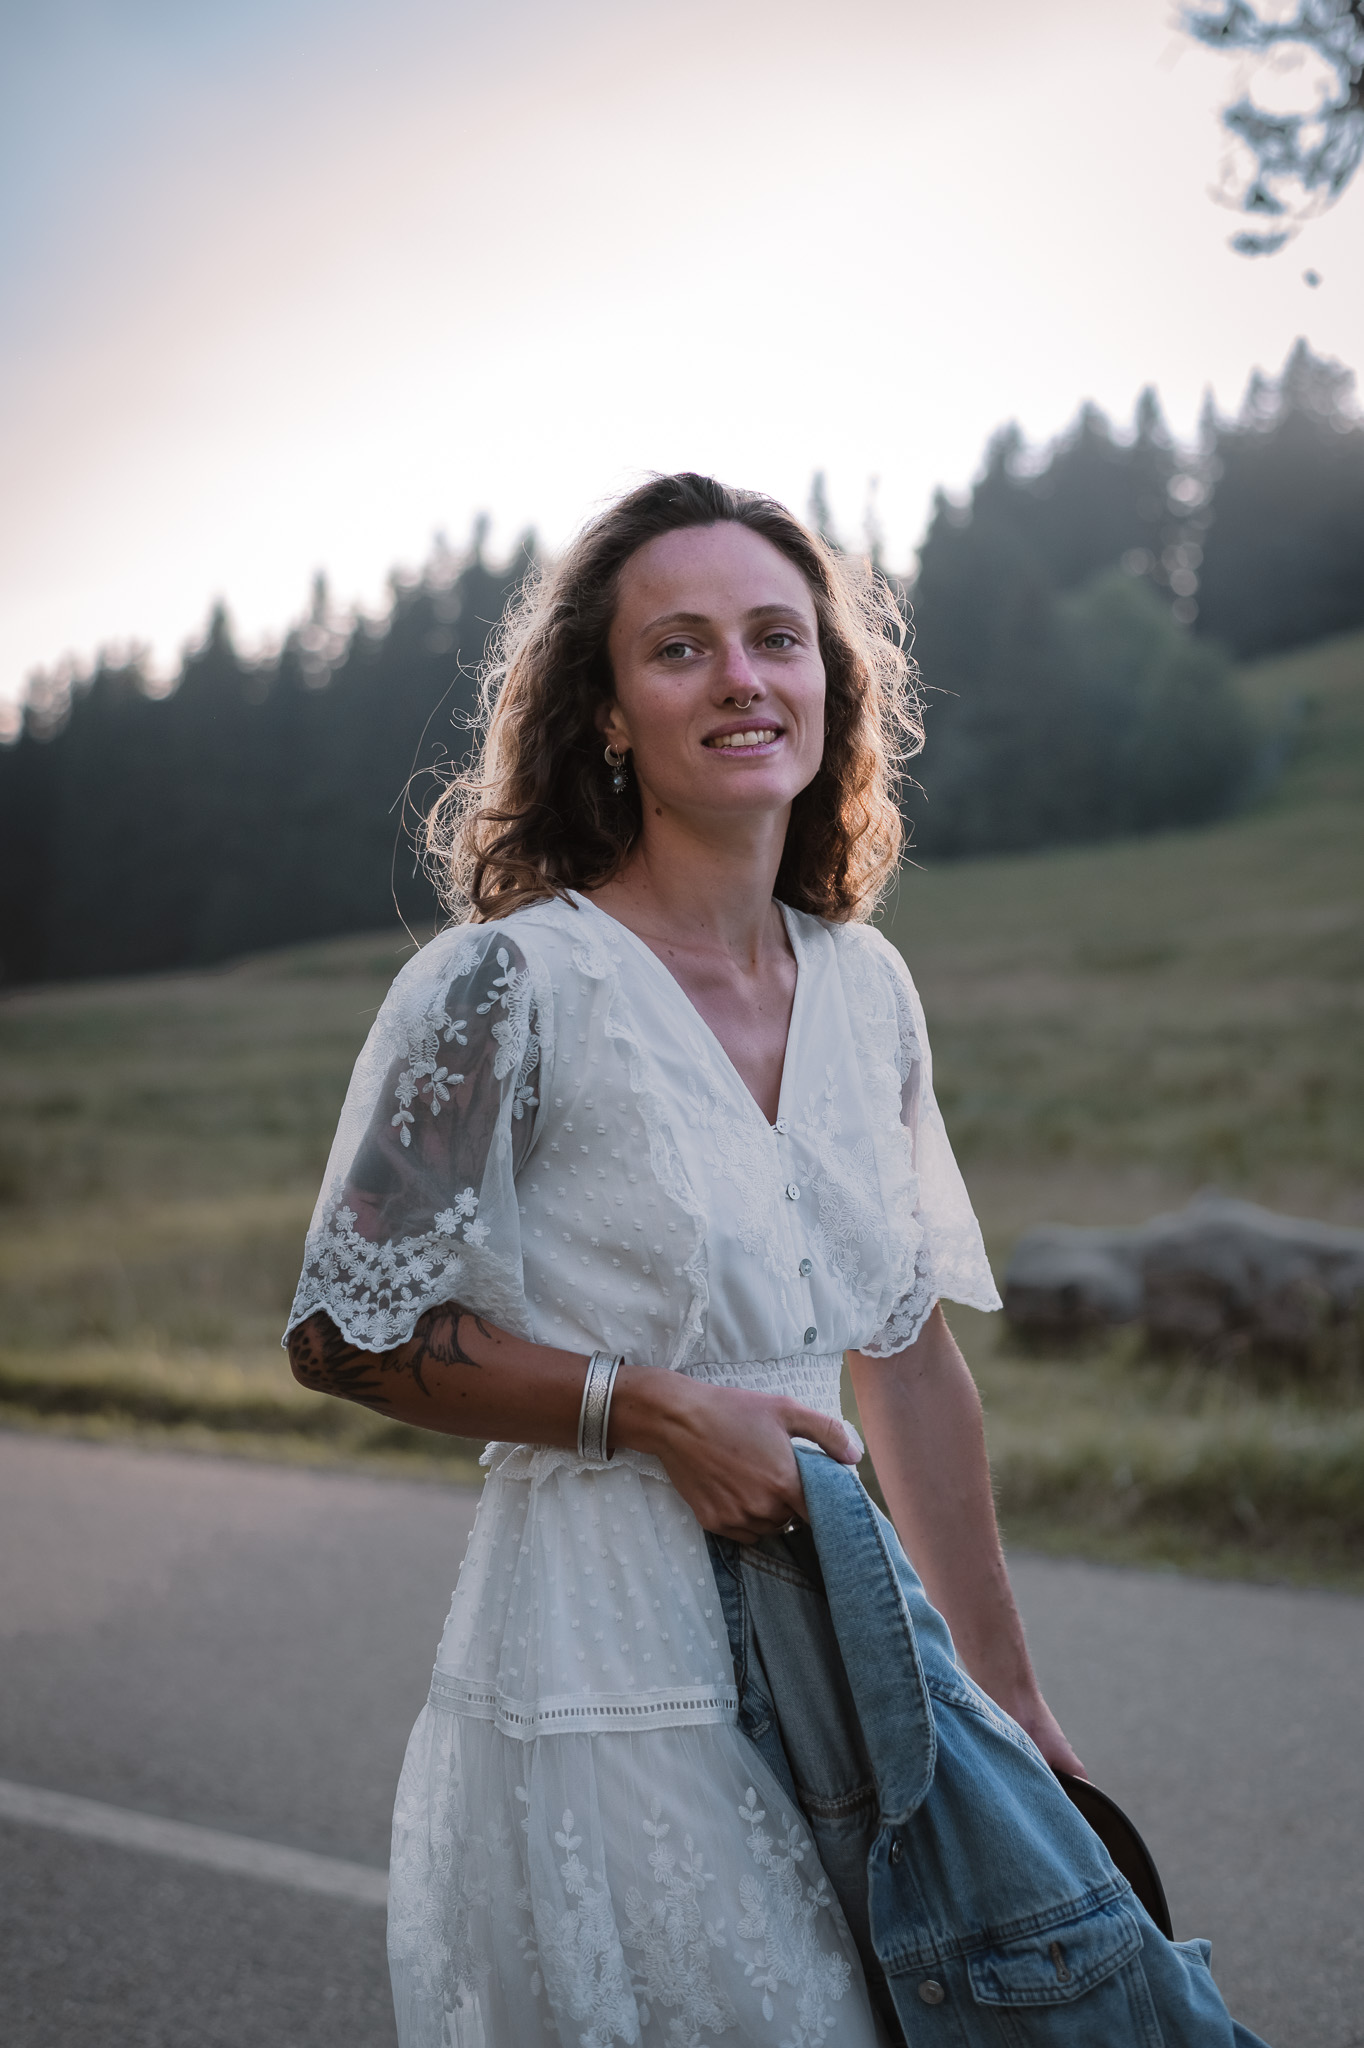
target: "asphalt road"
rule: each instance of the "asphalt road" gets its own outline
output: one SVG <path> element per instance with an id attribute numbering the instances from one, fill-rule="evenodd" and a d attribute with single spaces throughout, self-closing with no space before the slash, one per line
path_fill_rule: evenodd
<path id="1" fill-rule="evenodd" d="M 419 1707 L 473 1509 L 471 1494 L 434 1487 L 0 1434 L 0 1779 L 365 1866 L 385 1862 L 390 1801 L 407 1731 Z M 1212 1937 L 1215 1969 L 1235 2012 L 1278 2048 L 1353 2048 L 1364 2041 L 1364 1601 L 1021 1558 L 1014 1572 L 1043 1685 L 1094 1776 L 1128 1807 L 1157 1855 L 1179 1932 Z M 393 2048 L 380 1912 L 365 1904 L 15 1819 L 0 1822 L 0 2041 L 13 2048 Z"/>

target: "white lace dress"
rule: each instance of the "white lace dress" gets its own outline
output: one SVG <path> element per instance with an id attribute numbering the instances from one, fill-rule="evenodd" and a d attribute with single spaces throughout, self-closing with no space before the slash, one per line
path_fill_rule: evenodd
<path id="1" fill-rule="evenodd" d="M 714 1036 L 659 959 L 615 920 L 580 896 L 442 934 L 402 969 L 357 1063 L 313 1223 L 291 1324 L 322 1308 L 355 1344 L 380 1350 L 404 1340 L 425 1308 L 452 1298 L 528 1340 L 586 1352 L 599 1347 L 713 1383 L 781 1391 L 836 1416 L 844 1350 L 890 1355 L 913 1341 L 938 1295 L 988 1309 L 999 1300 L 936 1104 L 920 1003 L 902 961 L 876 932 L 784 911 L 799 970 L 777 1118 L 769 1125 Z M 617 2041 L 652 2048 L 859 2048 L 878 2039 L 853 1946 L 801 1823 L 737 1724 L 734 1673 L 702 1531 L 656 1461 L 625 1450 L 599 1470 L 562 1451 L 494 1443 L 485 1488 L 397 1795 L 390 1886 L 390 1952 L 402 2048 L 608 2048 Z"/>

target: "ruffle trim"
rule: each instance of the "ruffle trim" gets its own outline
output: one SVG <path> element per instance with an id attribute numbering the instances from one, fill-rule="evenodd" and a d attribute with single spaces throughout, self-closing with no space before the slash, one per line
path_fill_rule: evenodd
<path id="1" fill-rule="evenodd" d="M 694 1241 L 681 1267 L 690 1288 L 690 1298 L 667 1362 L 668 1369 L 683 1369 L 704 1342 L 709 1290 L 706 1244 L 707 1218 L 692 1188 L 673 1136 L 665 1103 L 646 1078 L 646 1060 L 637 1035 L 627 1021 L 628 1005 L 621 999 L 620 954 L 601 927 L 614 921 L 578 892 L 568 892 L 579 913 L 587 913 L 587 933 L 573 949 L 574 964 L 580 972 L 604 984 L 607 990 L 606 1035 L 624 1049 L 630 1092 L 639 1110 L 648 1142 L 651 1169 L 662 1192 L 692 1223 Z"/>
<path id="2" fill-rule="evenodd" d="M 917 1340 L 940 1297 L 989 1312 L 1001 1306 L 970 1201 L 955 1161 L 932 1087 L 932 1062 L 921 1004 L 906 966 L 887 941 L 867 925 L 831 926 L 858 995 L 849 1006 L 869 1099 L 874 1096 L 873 1141 L 882 1171 L 888 1221 L 900 1237 L 904 1256 L 896 1291 L 883 1305 L 881 1327 L 859 1348 L 865 1357 L 897 1356 Z M 903 1097 L 918 1067 L 917 1136 L 901 1121 Z"/>
<path id="3" fill-rule="evenodd" d="M 606 1465 L 587 1462 L 574 1450 L 495 1440 L 487 1445 L 478 1462 L 493 1476 L 538 1485 L 557 1473 L 566 1472 L 585 1477 L 606 1476 L 623 1469 L 633 1470 L 638 1476 L 672 1484 L 661 1461 L 649 1454 L 624 1448 L 615 1451 Z"/>
<path id="4" fill-rule="evenodd" d="M 917 1035 L 906 1045 L 896 983 L 879 953 L 878 936 L 863 924 L 829 925 L 838 953 L 848 998 L 847 1007 L 868 1104 L 870 1133 L 889 1233 L 898 1251 L 898 1265 L 878 1308 L 874 1344 L 884 1340 L 887 1325 L 909 1312 L 925 1320 L 934 1302 L 926 1220 L 921 1209 L 921 1179 L 916 1169 L 912 1136 L 901 1120 L 903 1090 L 911 1064 L 922 1057 Z"/>

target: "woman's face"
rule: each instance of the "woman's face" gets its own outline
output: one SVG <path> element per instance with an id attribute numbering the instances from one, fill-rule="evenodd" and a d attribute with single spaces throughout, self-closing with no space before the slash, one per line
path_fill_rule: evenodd
<path id="1" fill-rule="evenodd" d="M 823 756 L 825 681 L 814 602 L 802 573 L 770 542 L 739 523 L 724 522 L 663 535 L 640 548 L 624 565 L 608 643 L 616 694 L 598 719 L 605 738 L 619 752 L 630 751 L 644 800 L 675 810 L 735 813 L 782 810 L 814 779 Z"/>

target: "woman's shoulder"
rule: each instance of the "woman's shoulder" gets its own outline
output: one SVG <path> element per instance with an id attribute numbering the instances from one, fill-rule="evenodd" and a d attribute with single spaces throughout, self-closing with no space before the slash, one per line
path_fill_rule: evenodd
<path id="1" fill-rule="evenodd" d="M 880 930 L 865 922 L 854 920 L 838 921 L 821 918 L 809 913 L 793 910 L 788 913 L 796 922 L 798 931 L 809 939 L 823 934 L 831 942 L 841 966 L 870 972 L 901 987 L 913 987 L 912 978 L 902 955 Z"/>
<path id="2" fill-rule="evenodd" d="M 521 907 L 501 917 L 478 922 L 462 921 L 442 929 L 404 964 L 393 984 L 394 991 L 450 985 L 470 979 L 487 964 L 503 972 L 555 973 L 577 936 L 570 920 L 581 917 L 574 906 L 552 898 Z"/>

